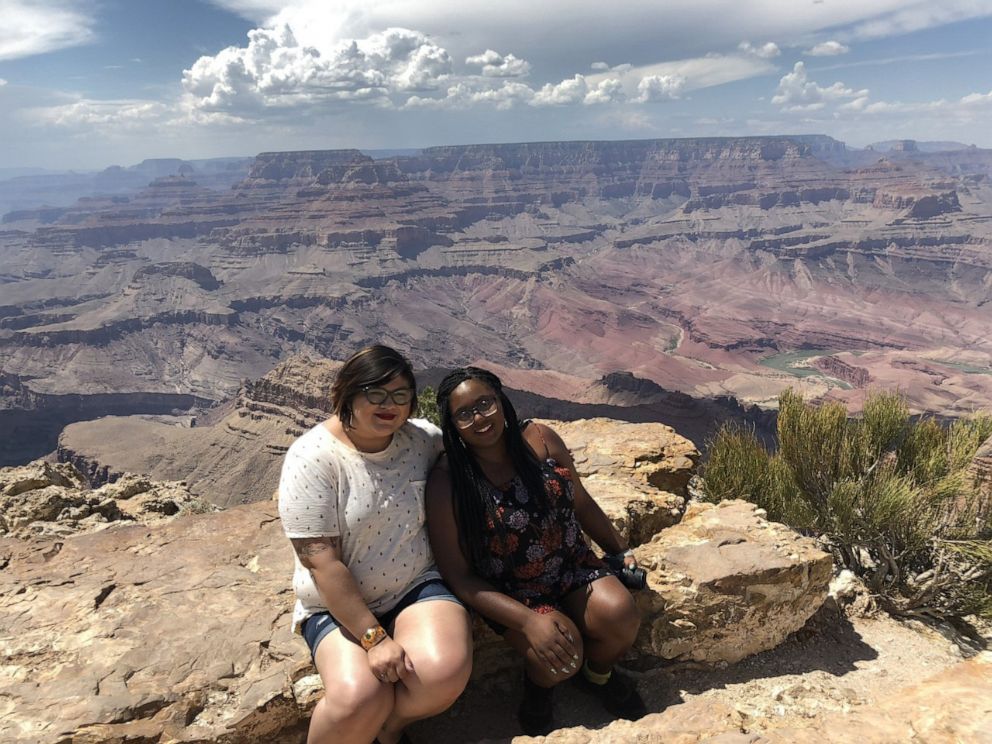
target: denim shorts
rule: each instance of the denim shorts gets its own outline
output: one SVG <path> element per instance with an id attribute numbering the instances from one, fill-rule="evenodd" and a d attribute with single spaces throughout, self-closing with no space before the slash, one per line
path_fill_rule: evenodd
<path id="1" fill-rule="evenodd" d="M 394 621 L 403 610 L 416 603 L 438 600 L 450 601 L 465 606 L 440 579 L 431 579 L 418 585 L 404 595 L 393 608 L 381 614 L 373 613 L 381 625 L 391 633 Z M 301 632 L 311 652 L 311 657 L 314 658 L 318 644 L 330 633 L 341 625 L 327 610 L 309 616 L 303 622 Z"/>

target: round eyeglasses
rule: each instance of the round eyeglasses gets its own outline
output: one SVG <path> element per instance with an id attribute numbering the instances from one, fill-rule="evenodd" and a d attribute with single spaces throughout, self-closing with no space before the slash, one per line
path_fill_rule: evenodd
<path id="1" fill-rule="evenodd" d="M 476 414 L 480 415 L 484 417 L 489 417 L 495 414 L 497 410 L 497 400 L 495 397 L 485 396 L 477 399 L 474 405 L 462 408 L 455 412 L 452 417 L 457 427 L 461 429 L 469 428 L 473 424 Z"/>
<path id="2" fill-rule="evenodd" d="M 403 406 L 411 402 L 413 393 L 411 388 L 401 388 L 390 391 L 380 387 L 368 387 L 361 389 L 368 402 L 374 405 L 381 405 L 385 403 L 387 399 L 391 400 L 396 406 Z"/>

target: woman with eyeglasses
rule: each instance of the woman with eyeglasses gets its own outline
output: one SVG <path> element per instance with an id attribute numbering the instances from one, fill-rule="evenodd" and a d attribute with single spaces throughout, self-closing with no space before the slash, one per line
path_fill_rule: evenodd
<path id="1" fill-rule="evenodd" d="M 585 542 L 583 530 L 608 554 L 624 555 L 624 564 L 632 568 L 637 562 L 612 524 L 583 487 L 566 446 L 552 429 L 534 422 L 521 424 L 496 375 L 473 366 L 455 370 L 439 384 L 437 396 L 446 453 L 432 471 L 427 490 L 428 525 L 434 554 L 442 574 L 457 595 L 480 614 L 525 660 L 524 693 L 517 717 L 527 735 L 545 735 L 553 726 L 552 693 L 554 686 L 578 673 L 576 681 L 616 717 L 636 719 L 645 713 L 644 704 L 632 682 L 614 669 L 614 665 L 632 647 L 641 618 L 627 589 Z"/>
<path id="2" fill-rule="evenodd" d="M 301 436 L 287 451 L 279 484 L 279 510 L 284 529 L 296 552 L 294 629 L 302 633 L 324 685 L 325 695 L 312 712 L 308 743 L 363 744 L 408 741 L 403 729 L 410 723 L 448 709 L 465 687 L 471 670 L 472 642 L 468 612 L 442 581 L 434 565 L 425 525 L 424 489 L 428 473 L 442 449 L 440 431 L 427 421 L 409 418 L 417 405 L 416 384 L 409 362 L 394 349 L 374 345 L 355 354 L 341 367 L 331 391 L 333 415 Z"/>

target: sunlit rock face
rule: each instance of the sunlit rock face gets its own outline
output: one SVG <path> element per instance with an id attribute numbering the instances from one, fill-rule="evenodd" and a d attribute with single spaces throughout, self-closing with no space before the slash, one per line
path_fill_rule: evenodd
<path id="1" fill-rule="evenodd" d="M 258 379 L 288 354 L 301 351 L 343 360 L 364 343 L 387 341 L 408 354 L 419 368 L 447 367 L 480 357 L 507 367 L 555 371 L 585 380 L 587 387 L 624 371 L 672 392 L 769 404 L 787 386 L 842 399 L 857 408 L 870 386 L 902 388 L 915 409 L 957 414 L 992 403 L 992 351 L 986 311 L 992 284 L 992 153 L 984 150 L 856 152 L 827 137 L 748 137 L 614 142 L 560 142 L 427 148 L 414 156 L 374 160 L 354 150 L 263 153 L 231 189 L 206 188 L 191 176 L 154 177 L 141 192 L 80 202 L 64 211 L 9 214 L 0 235 L 4 260 L 0 314 L 1 372 L 32 396 L 145 394 L 194 396 L 197 401 L 222 401 L 235 396 L 243 379 Z M 638 397 L 639 390 L 613 390 L 615 399 Z"/>
<path id="2" fill-rule="evenodd" d="M 119 523 L 155 524 L 183 514 L 211 511 L 215 508 L 204 504 L 189 491 L 184 482 L 156 482 L 132 473 L 125 473 L 114 483 L 92 488 L 85 474 L 71 464 L 37 461 L 25 466 L 0 469 L 0 535 L 19 538 L 42 537 L 65 537 L 85 532 L 95 532 Z"/>
<path id="3" fill-rule="evenodd" d="M 992 713 L 987 702 L 992 689 L 992 652 L 983 652 L 973 659 L 961 662 L 927 679 L 903 689 L 887 691 L 879 702 L 865 706 L 848 706 L 847 710 L 799 716 L 779 716 L 778 720 L 756 721 L 731 707 L 712 700 L 697 699 L 662 712 L 649 715 L 637 722 L 617 721 L 603 728 L 594 730 L 578 727 L 556 730 L 544 738 L 516 737 L 515 744 L 540 741 L 557 744 L 623 744 L 636 741 L 678 742 L 682 744 L 815 744 L 825 741 L 841 744 L 892 744 L 920 739 L 935 744 L 983 744 L 992 725 Z"/>

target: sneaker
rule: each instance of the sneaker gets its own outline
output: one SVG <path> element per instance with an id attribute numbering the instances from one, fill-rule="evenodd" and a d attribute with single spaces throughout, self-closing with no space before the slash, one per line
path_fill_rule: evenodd
<path id="1" fill-rule="evenodd" d="M 542 736 L 551 732 L 554 727 L 553 712 L 553 696 L 554 688 L 542 688 L 532 682 L 525 674 L 524 687 L 524 696 L 517 713 L 519 723 L 524 733 L 530 736 Z"/>
<path id="2" fill-rule="evenodd" d="M 637 720 L 646 714 L 646 707 L 632 680 L 618 671 L 615 667 L 606 683 L 598 685 L 588 680 L 584 673 L 580 672 L 574 678 L 581 689 L 598 698 L 605 710 L 615 717 L 630 720 Z"/>

